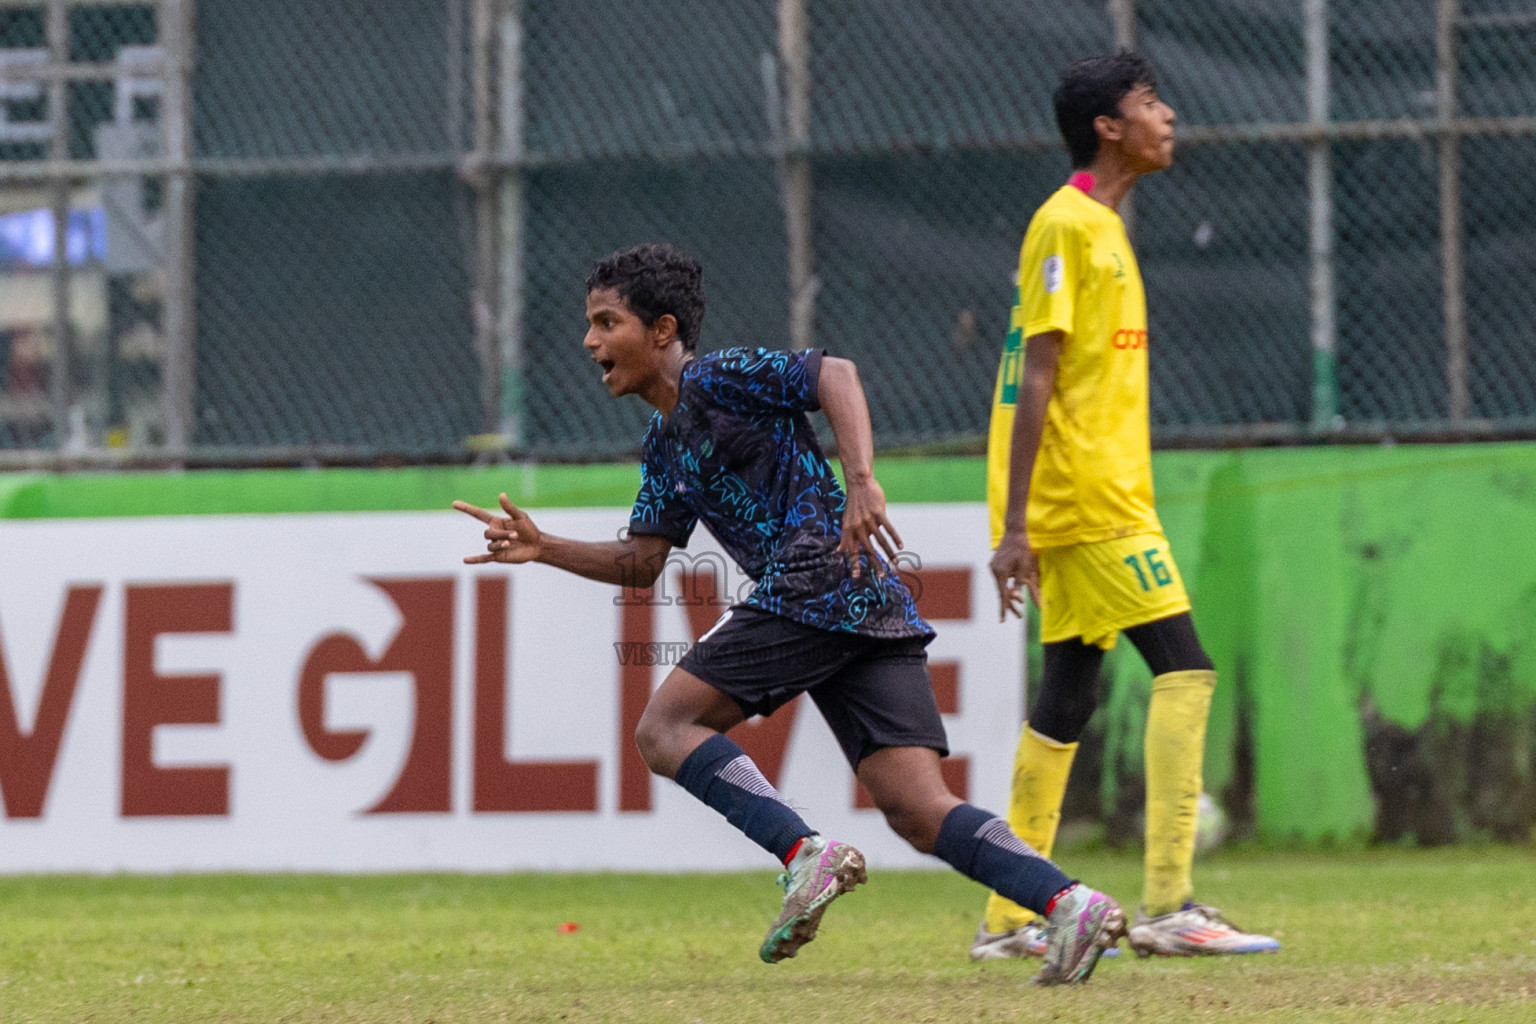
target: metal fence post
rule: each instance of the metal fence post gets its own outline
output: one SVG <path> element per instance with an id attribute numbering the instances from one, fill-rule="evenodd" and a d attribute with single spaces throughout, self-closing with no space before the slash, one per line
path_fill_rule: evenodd
<path id="1" fill-rule="evenodd" d="M 472 113 L 472 141 L 462 172 L 473 194 L 473 242 L 470 268 L 472 325 L 475 351 L 481 367 L 479 431 L 489 436 L 499 428 L 502 383 L 500 346 L 497 336 L 499 300 L 499 172 L 494 158 L 497 150 L 497 112 L 494 44 L 497 36 L 495 9 L 498 0 L 472 0 L 470 42 Z"/>
<path id="2" fill-rule="evenodd" d="M 1135 0 L 1108 0 L 1113 32 L 1113 46 L 1116 52 L 1134 52 L 1137 42 Z M 1134 188 L 1122 200 L 1118 211 L 1129 239 L 1134 243 L 1135 235 L 1135 213 Z"/>
<path id="3" fill-rule="evenodd" d="M 505 0 L 499 24 L 500 66 L 500 150 L 497 163 L 502 170 L 500 181 L 499 277 L 501 301 L 496 329 L 500 348 L 500 390 L 499 429 L 506 448 L 516 451 L 526 448 L 525 404 L 526 400 L 524 319 L 526 290 L 525 271 L 526 216 L 524 168 L 524 44 L 522 0 Z"/>
<path id="4" fill-rule="evenodd" d="M 815 275 L 812 199 L 812 172 L 809 152 L 811 84 L 808 23 L 805 0 L 780 0 L 778 7 L 779 61 L 784 70 L 783 131 L 780 141 L 782 154 L 782 199 L 786 220 L 786 237 L 790 303 L 789 329 L 792 348 L 810 348 L 814 340 L 814 311 L 819 282 Z"/>
<path id="5" fill-rule="evenodd" d="M 1461 12 L 1461 0 L 1437 0 L 1436 48 L 1440 226 L 1442 262 L 1443 316 L 1446 350 L 1446 380 L 1449 417 L 1454 423 L 1466 420 L 1470 411 L 1468 344 L 1465 297 L 1464 262 L 1464 232 L 1461 187 L 1460 133 L 1453 127 L 1457 112 L 1457 51 L 1455 35 Z"/>
<path id="6" fill-rule="evenodd" d="M 162 369 L 162 397 L 166 447 L 174 460 L 185 458 L 194 435 L 195 343 L 194 217 L 195 181 L 190 168 L 192 152 L 192 113 L 191 90 L 196 0 L 163 0 L 162 14 L 165 44 L 163 128 L 169 172 L 166 177 L 163 313 L 165 345 Z"/>
<path id="7" fill-rule="evenodd" d="M 1337 345 L 1331 143 L 1327 131 L 1331 117 L 1330 105 L 1328 0 L 1304 0 L 1307 102 L 1309 127 L 1315 132 L 1308 144 L 1307 158 L 1308 180 L 1311 344 L 1313 356 L 1313 374 L 1311 427 L 1316 432 L 1338 427 L 1339 397 L 1337 374 Z"/>
<path id="8" fill-rule="evenodd" d="M 70 308 L 71 286 L 68 247 L 68 221 L 70 216 L 72 180 L 61 174 L 53 179 L 50 198 L 53 246 L 51 272 L 51 336 L 53 343 L 53 356 L 49 379 L 49 397 L 54 445 L 61 450 L 78 439 L 70 437 L 70 412 L 73 402 L 72 371 L 74 342 Z M 69 79 L 60 72 L 49 79 L 47 90 L 50 157 L 57 162 L 69 160 Z M 70 59 L 70 33 L 68 0 L 48 0 L 46 12 L 46 34 L 49 66 L 61 72 Z"/>

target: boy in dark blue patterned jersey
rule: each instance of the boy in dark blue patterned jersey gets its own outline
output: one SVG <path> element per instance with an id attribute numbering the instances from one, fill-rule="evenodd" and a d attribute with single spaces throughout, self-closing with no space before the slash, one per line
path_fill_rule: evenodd
<path id="1" fill-rule="evenodd" d="M 588 280 L 586 346 L 612 395 L 638 394 L 656 409 L 644 439 L 641 486 L 624 539 L 596 544 L 548 536 L 502 494 L 500 515 L 459 501 L 454 506 L 486 523 L 487 553 L 465 558 L 467 563 L 540 561 L 598 581 L 635 588 L 653 585 L 672 546 L 684 546 L 700 520 L 756 584 L 748 599 L 728 609 L 654 692 L 637 727 L 637 746 L 652 772 L 673 779 L 786 864 L 786 900 L 759 951 L 763 960 L 778 963 L 813 938 L 826 905 L 867 877 L 859 850 L 821 836 L 787 805 L 726 731 L 752 715 L 765 715 L 805 692 L 825 717 L 854 771 L 898 835 L 980 883 L 1044 914 L 1053 927 L 1041 983 L 1083 981 L 1124 929 L 1124 915 L 1112 899 L 1074 881 L 1015 837 L 1002 819 L 953 797 L 941 779 L 940 758 L 948 750 L 923 651 L 934 635 L 892 565 L 902 542 L 886 517 L 884 494 L 872 474 L 872 437 L 867 407 L 854 363 L 821 353 L 734 348 L 695 357 L 704 304 L 699 264 L 669 246 L 646 245 L 614 253 L 599 263 Z M 826 414 L 842 457 L 847 489 L 840 487 L 805 415 L 819 408 Z"/>

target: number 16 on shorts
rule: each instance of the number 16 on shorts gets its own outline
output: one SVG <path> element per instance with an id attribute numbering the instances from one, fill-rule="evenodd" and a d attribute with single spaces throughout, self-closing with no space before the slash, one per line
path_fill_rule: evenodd
<path id="1" fill-rule="evenodd" d="M 1153 547 L 1126 555 L 1122 561 L 1133 571 L 1142 592 L 1150 592 L 1155 587 L 1165 587 L 1173 584 L 1173 577 L 1167 562 L 1167 548 L 1163 547 Z"/>
<path id="2" fill-rule="evenodd" d="M 1048 643 L 1075 637 L 1108 649 L 1114 636 L 1122 629 L 1189 610 L 1189 600 L 1167 540 L 1160 531 L 1101 541 L 1041 550 L 1041 640 Z"/>

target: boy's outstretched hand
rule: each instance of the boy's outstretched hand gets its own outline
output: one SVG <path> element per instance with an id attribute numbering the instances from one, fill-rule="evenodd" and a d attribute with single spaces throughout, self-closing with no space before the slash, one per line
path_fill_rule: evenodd
<path id="1" fill-rule="evenodd" d="M 487 553 L 464 557 L 465 564 L 480 564 L 492 562 L 520 564 L 536 560 L 542 552 L 541 533 L 528 514 L 511 503 L 507 495 L 503 493 L 498 496 L 503 515 L 499 515 L 462 501 L 453 501 L 453 508 L 472 516 L 486 524 L 484 535 L 487 542 Z"/>
<path id="2" fill-rule="evenodd" d="M 1036 606 L 1040 607 L 1039 572 L 1038 557 L 1031 548 L 1027 538 L 1023 534 L 1010 531 L 1003 534 L 990 562 L 990 568 L 996 581 L 1001 602 L 1000 621 L 1004 621 L 1010 612 L 1018 618 L 1023 618 L 1023 602 L 1021 590 L 1026 590 Z"/>
<path id="3" fill-rule="evenodd" d="M 887 518 L 884 491 L 872 477 L 862 482 L 850 481 L 846 491 L 846 502 L 843 513 L 841 542 L 838 549 L 850 562 L 854 578 L 861 575 L 861 555 L 867 557 L 877 576 L 883 576 L 888 567 L 894 563 L 902 546 L 901 539 Z"/>

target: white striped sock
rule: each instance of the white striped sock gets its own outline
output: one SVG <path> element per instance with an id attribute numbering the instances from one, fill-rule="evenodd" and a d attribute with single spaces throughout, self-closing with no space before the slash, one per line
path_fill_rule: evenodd
<path id="1" fill-rule="evenodd" d="M 717 776 L 725 782 L 757 796 L 780 799 L 777 792 L 747 755 L 743 754 L 727 763 L 717 772 Z"/>
<path id="2" fill-rule="evenodd" d="M 981 826 L 975 834 L 976 838 L 1012 853 L 1046 860 L 1046 858 L 1015 835 L 1004 820 L 998 817 L 992 817 Z"/>

